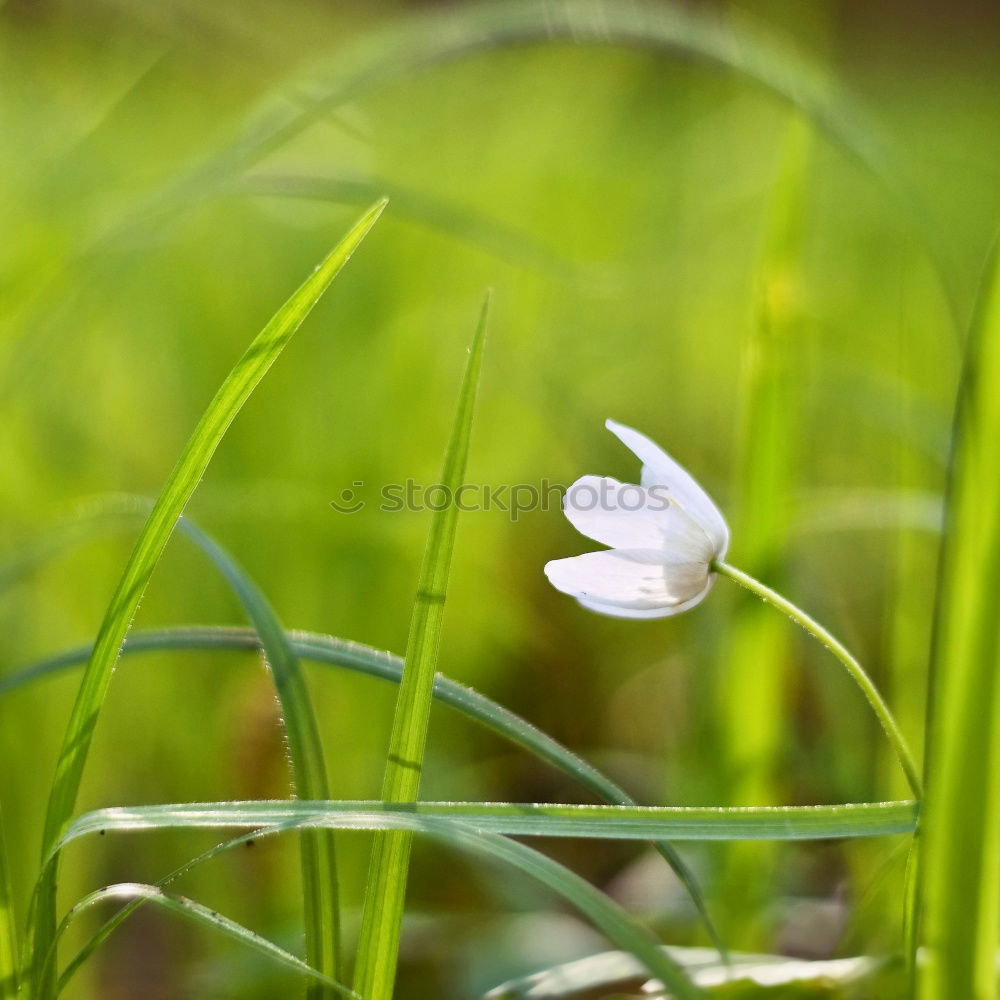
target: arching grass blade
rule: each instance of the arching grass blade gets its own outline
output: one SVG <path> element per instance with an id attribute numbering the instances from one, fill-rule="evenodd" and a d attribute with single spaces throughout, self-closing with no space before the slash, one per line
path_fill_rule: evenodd
<path id="1" fill-rule="evenodd" d="M 299 661 L 278 618 L 261 590 L 226 551 L 188 519 L 180 518 L 179 527 L 218 567 L 237 596 L 258 634 L 262 651 L 269 666 L 281 709 L 295 794 L 302 799 L 329 798 L 329 788 L 320 731 Z M 339 886 L 333 831 L 303 831 L 301 839 L 301 857 L 306 953 L 307 962 L 330 980 L 337 980 L 342 967 L 340 951 L 341 940 Z M 310 981 L 308 996 L 325 1000 L 330 994 L 322 981 Z"/>
<path id="2" fill-rule="evenodd" d="M 434 697 L 569 775 L 598 797 L 612 804 L 636 805 L 636 800 L 601 772 L 524 719 L 473 690 L 438 674 L 434 681 Z M 43 537 L 16 547 L 12 555 L 0 562 L 0 588 L 6 578 L 31 567 L 102 529 L 115 529 L 137 517 L 148 515 L 150 500 L 126 494 L 115 494 L 87 500 L 72 517 L 46 530 Z M 316 633 L 285 633 L 295 656 L 356 670 L 398 683 L 402 672 L 402 660 L 390 653 Z M 193 627 L 130 633 L 123 652 L 139 652 L 149 649 L 265 649 L 255 631 L 229 627 Z M 724 955 L 726 950 L 714 925 L 698 882 L 680 854 L 666 841 L 657 841 L 653 845 L 684 885 L 715 947 Z M 92 646 L 68 651 L 0 677 L 0 696 L 34 680 L 87 662 Z M 179 526 L 197 545 L 202 538 L 208 543 L 201 550 L 218 565 L 226 578 L 236 564 L 220 546 L 185 517 Z"/>
<path id="3" fill-rule="evenodd" d="M 943 234 L 931 224 L 926 211 L 906 179 L 902 165 L 867 114 L 816 65 L 752 18 L 730 8 L 723 16 L 710 8 L 667 2 L 645 3 L 616 0 L 507 0 L 501 3 L 486 1 L 424 13 L 375 31 L 338 51 L 309 80 L 300 85 L 298 105 L 277 113 L 272 105 L 246 125 L 242 136 L 179 185 L 176 205 L 218 190 L 342 105 L 430 68 L 481 53 L 513 46 L 567 42 L 582 45 L 630 47 L 662 56 L 700 60 L 758 85 L 801 113 L 819 132 L 871 174 L 887 193 L 905 223 L 917 235 L 933 265 L 954 320 L 958 321 L 955 266 Z"/>
<path id="4" fill-rule="evenodd" d="M 214 910 L 185 897 L 168 893 L 156 886 L 139 883 L 120 883 L 101 888 L 90 894 L 72 908 L 58 930 L 59 937 L 76 916 L 108 901 L 140 901 L 153 904 L 206 928 L 220 933 L 276 963 L 292 970 L 321 986 L 331 994 L 362 1000 L 352 990 L 332 979 L 269 940 Z"/>
<path id="5" fill-rule="evenodd" d="M 61 994 L 75 974 L 120 925 L 137 909 L 144 904 L 145 896 L 131 900 L 98 928 L 59 975 L 56 994 Z M 175 869 L 154 884 L 155 888 L 162 889 L 197 867 L 233 848 L 247 844 L 261 837 L 281 832 L 288 826 L 276 825 L 263 830 L 253 830 L 216 845 Z M 60 925 L 65 928 L 73 914 L 72 910 Z"/>
<path id="6" fill-rule="evenodd" d="M 621 907 L 577 875 L 538 851 L 499 835 L 447 818 L 417 815 L 411 812 L 360 811 L 325 817 L 329 826 L 345 829 L 422 833 L 481 858 L 493 860 L 518 869 L 562 897 L 587 917 L 616 945 L 638 958 L 652 974 L 667 984 L 676 1000 L 696 1000 L 704 994 L 693 986 L 681 967 L 664 951 L 650 933 L 629 916 Z M 146 828 L 197 825 L 165 821 Z M 161 890 L 153 890 L 159 897 L 164 895 Z M 239 810 L 242 804 L 229 803 Z M 305 803 L 290 803 L 297 808 Z M 73 838 L 72 832 L 63 844 Z"/>

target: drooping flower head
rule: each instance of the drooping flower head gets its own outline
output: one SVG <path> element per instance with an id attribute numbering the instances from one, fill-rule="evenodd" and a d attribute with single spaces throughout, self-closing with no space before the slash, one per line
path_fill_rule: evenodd
<path id="1" fill-rule="evenodd" d="M 605 424 L 642 462 L 641 485 L 623 484 L 609 477 L 585 476 L 577 480 L 564 496 L 563 509 L 569 521 L 584 535 L 611 548 L 548 562 L 544 570 L 552 585 L 592 611 L 619 617 L 652 619 L 671 616 L 691 608 L 703 599 L 714 583 L 713 561 L 724 559 L 729 539 L 727 524 L 711 499 L 687 472 L 651 440 L 633 429 L 609 420 Z"/>

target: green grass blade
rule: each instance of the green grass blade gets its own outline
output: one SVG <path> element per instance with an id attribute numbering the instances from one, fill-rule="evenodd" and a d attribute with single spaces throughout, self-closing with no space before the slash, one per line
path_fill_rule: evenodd
<path id="1" fill-rule="evenodd" d="M 185 897 L 168 893 L 156 886 L 139 883 L 119 883 L 96 890 L 72 907 L 57 932 L 60 937 L 75 917 L 104 902 L 125 900 L 151 903 L 206 928 L 216 931 L 278 964 L 292 970 L 323 987 L 326 991 L 359 1000 L 359 996 L 347 987 L 330 978 L 284 949 L 240 924 L 205 906 Z"/>
<path id="2" fill-rule="evenodd" d="M 912 800 L 816 806 L 706 807 L 627 806 L 488 802 L 416 802 L 253 800 L 106 808 L 86 813 L 72 822 L 60 847 L 86 836 L 104 833 L 165 829 L 262 828 L 277 824 L 359 830 L 405 830 L 407 821 L 418 819 L 449 823 L 504 836 L 575 837 L 609 840 L 646 840 L 664 837 L 680 841 L 766 840 L 797 841 L 885 836 L 913 833 L 918 809 Z"/>
<path id="3" fill-rule="evenodd" d="M 58 977 L 57 994 L 61 994 L 75 974 L 122 923 L 146 901 L 144 897 L 130 901 L 105 922 L 88 940 Z M 279 833 L 296 825 L 279 825 L 253 830 L 216 845 L 175 869 L 155 883 L 155 888 L 162 889 L 199 866 L 227 851 L 251 842 L 261 837 Z M 68 925 L 70 914 L 63 920 L 63 926 Z"/>
<path id="4" fill-rule="evenodd" d="M 676 996 L 695 996 L 680 969 L 653 944 L 653 954 L 648 936 L 596 890 L 546 857 L 505 839 L 505 835 L 606 837 L 612 839 L 648 839 L 651 832 L 666 832 L 676 839 L 726 839 L 732 837 L 776 839 L 817 839 L 909 833 L 914 829 L 917 808 L 914 802 L 870 803 L 815 807 L 708 808 L 624 807 L 490 803 L 439 803 L 395 804 L 352 802 L 259 801 L 203 803 L 104 809 L 85 814 L 72 824 L 59 848 L 88 835 L 170 829 L 245 828 L 260 836 L 308 826 L 355 830 L 400 830 L 429 833 L 443 840 L 513 864 L 547 884 L 581 909 L 614 941 L 634 955 L 671 985 Z M 179 869 L 176 875 L 241 842 L 246 836 L 222 844 Z M 120 912 L 113 920 L 119 922 L 129 914 Z"/>
<path id="5" fill-rule="evenodd" d="M 779 839 L 807 839 L 911 833 L 917 820 L 914 802 L 870 803 L 815 807 L 708 808 L 626 807 L 484 803 L 424 803 L 394 804 L 355 802 L 256 801 L 204 803 L 103 809 L 82 815 L 72 824 L 59 848 L 88 835 L 152 830 L 245 828 L 260 836 L 308 825 L 351 830 L 389 830 L 427 833 L 449 843 L 516 866 L 572 902 L 613 940 L 669 985 L 675 997 L 698 997 L 682 969 L 637 924 L 594 888 L 547 857 L 506 839 L 505 835 L 606 837 L 612 839 L 648 839 L 650 833 L 666 833 L 676 839 L 725 839 L 731 837 Z M 218 846 L 182 870 L 240 842 L 239 838 Z"/>
<path id="6" fill-rule="evenodd" d="M 971 1000 L 988 1000 L 998 995 L 996 958 L 1000 923 L 1000 638 L 997 623 L 1000 618 L 1000 254 L 994 254 L 978 317 L 971 336 L 958 400 L 935 644 L 929 717 L 926 812 L 921 833 L 923 848 L 919 863 L 922 955 L 917 965 L 920 1000 L 967 997 Z"/>
<path id="7" fill-rule="evenodd" d="M 438 675 L 434 684 L 434 697 L 481 723 L 499 735 L 559 769 L 607 802 L 625 805 L 638 804 L 627 792 L 605 775 L 527 721 L 471 689 Z M 123 524 L 148 515 L 150 500 L 128 494 L 113 494 L 90 499 L 78 505 L 71 516 L 48 528 L 41 536 L 15 546 L 0 562 L 0 587 L 70 546 L 89 539 L 98 530 L 119 530 Z M 398 683 L 402 670 L 402 661 L 392 654 L 315 633 L 285 633 L 295 655 L 329 665 L 345 667 Z M 262 649 L 256 632 L 233 628 L 196 627 L 191 629 L 169 629 L 129 635 L 123 652 L 140 652 L 147 649 Z M 724 954 L 726 950 L 715 927 L 700 888 L 691 870 L 670 843 L 661 840 L 653 845 L 681 881 L 692 900 L 714 945 Z M 86 662 L 92 650 L 89 646 L 63 653 L 0 677 L 0 696 L 34 680 Z M 232 562 L 215 542 L 204 550 L 209 557 Z M 203 532 L 187 531 L 196 544 Z M 187 518 L 180 525 L 193 525 Z"/>
<path id="8" fill-rule="evenodd" d="M 608 803 L 620 805 L 637 805 L 637 801 L 621 787 L 596 768 L 529 722 L 478 692 L 438 673 L 434 679 L 433 695 L 435 699 L 479 723 L 497 735 L 556 768 Z M 341 667 L 398 684 L 404 667 L 400 658 L 364 645 L 314 633 L 288 632 L 289 645 L 297 656 L 328 666 Z M 229 627 L 195 627 L 131 632 L 122 654 L 135 654 L 152 650 L 260 650 L 260 639 L 253 630 Z M 24 685 L 80 665 L 88 659 L 91 647 L 87 646 L 61 653 L 0 678 L 0 697 Z M 696 878 L 669 841 L 657 840 L 653 845 L 681 880 L 692 899 L 716 947 L 724 952 Z"/>
<path id="9" fill-rule="evenodd" d="M 471 688 L 438 674 L 434 682 L 434 697 L 572 777 L 599 797 L 616 804 L 636 804 L 623 789 L 597 769 L 526 720 Z M 326 665 L 341 667 L 399 684 L 403 668 L 401 658 L 360 644 L 308 632 L 288 632 L 288 641 L 296 656 Z M 236 627 L 195 626 L 160 630 L 138 631 L 131 633 L 123 649 L 123 655 L 133 655 L 148 651 L 179 650 L 261 650 L 261 642 L 255 630 Z M 81 665 L 90 657 L 92 646 L 81 646 L 36 663 L 0 678 L 0 697 L 26 685 Z"/>
<path id="10" fill-rule="evenodd" d="M 386 802 L 414 802 L 419 793 L 450 568 L 459 512 L 454 499 L 464 480 L 490 304 L 489 294 L 484 301 L 471 347 L 440 480 L 448 492 L 449 504 L 433 514 L 412 615 L 404 667 L 398 695 L 382 793 Z M 367 1000 L 391 1000 L 405 900 L 411 841 L 410 833 L 392 831 L 375 837 L 365 897 L 354 985 Z"/>
<path id="11" fill-rule="evenodd" d="M 362 812 L 335 817 L 330 824 L 353 830 L 386 830 L 422 833 L 481 858 L 487 858 L 516 868 L 556 893 L 579 910 L 614 943 L 639 959 L 653 975 L 668 984 L 677 1000 L 695 1000 L 703 994 L 692 985 L 679 964 L 666 953 L 651 934 L 604 894 L 562 865 L 531 848 L 492 833 L 472 828 L 448 818 L 416 815 L 410 812 Z M 207 916 L 223 921 L 219 929 L 287 964 L 287 951 L 280 956 L 269 950 L 277 946 L 188 900 L 182 901 L 195 909 L 186 909 L 186 914 L 195 918 Z M 122 892 L 118 897 L 142 896 L 150 901 L 181 900 L 153 886 L 140 886 L 137 893 Z M 164 822 L 147 825 L 143 829 L 198 825 L 183 820 L 179 825 L 164 816 Z M 84 902 L 90 906 L 109 892 L 117 894 L 119 886 L 112 886 L 107 890 L 91 894 Z M 246 817 L 256 804 L 223 803 L 215 804 L 233 806 Z M 305 975 L 309 969 L 292 956 L 293 967 Z M 300 813 L 306 803 L 292 803 Z M 71 831 L 62 846 L 76 837 Z M 124 828 L 107 826 L 104 831 Z M 282 832 L 277 829 L 260 832 Z"/>
<path id="12" fill-rule="evenodd" d="M 4 831 L 4 817 L 0 806 L 0 1000 L 11 1000 L 17 995 L 19 978 L 18 967 L 18 933 L 16 917 L 13 908 L 13 898 L 9 862 Z"/>
<path id="13" fill-rule="evenodd" d="M 298 659 L 279 620 L 259 587 L 221 546 L 186 517 L 179 518 L 178 527 L 216 566 L 239 600 L 255 630 L 259 647 L 270 669 L 281 708 L 294 787 L 300 798 L 328 799 L 329 790 L 319 729 Z M 317 833 L 305 832 L 302 844 L 303 884 L 307 961 L 330 978 L 336 979 L 340 968 L 340 909 L 335 845 L 332 833 Z M 37 544 L 20 545 L 11 557 L 0 564 L 0 582 L 5 578 L 5 567 L 11 567 L 8 577 L 94 534 L 98 528 L 119 528 L 138 517 L 148 517 L 153 502 L 141 497 L 117 494 L 88 501 L 74 515 L 44 534 Z M 321 997 L 322 986 L 316 983 L 309 988 Z"/>
<path id="14" fill-rule="evenodd" d="M 746 17 L 721 17 L 679 4 L 624 4 L 608 0 L 566 0 L 558 5 L 532 0 L 511 0 L 505 3 L 485 2 L 414 17 L 365 36 L 351 50 L 339 52 L 334 70 L 322 85 L 309 88 L 313 95 L 281 117 L 271 107 L 245 128 L 243 136 L 201 169 L 200 189 L 219 184 L 278 149 L 335 108 L 366 93 L 423 70 L 479 52 L 509 46 L 571 39 L 574 43 L 632 47 L 699 58 L 750 79 L 797 109 L 881 179 L 893 184 L 897 176 L 882 140 L 863 114 L 819 70 Z"/>
<path id="15" fill-rule="evenodd" d="M 446 840 L 453 839 L 457 845 L 489 856 L 519 869 L 570 902 L 611 940 L 640 960 L 651 973 L 668 987 L 674 1000 L 696 1000 L 704 994 L 693 985 L 681 966 L 662 949 L 658 941 L 619 906 L 585 880 L 540 852 L 512 840 L 460 826 L 448 828 L 434 826 L 429 831 Z"/>
<path id="16" fill-rule="evenodd" d="M 227 428 L 251 393 L 384 209 L 384 201 L 370 209 L 268 323 L 224 381 L 186 445 L 146 523 L 104 617 L 71 714 L 50 795 L 43 836 L 43 854 L 58 841 L 72 814 L 92 737 L 118 655 L 148 581 L 182 511 L 197 486 Z M 43 885 L 35 912 L 33 956 L 47 952 L 55 927 L 55 866 L 51 866 L 48 884 Z M 51 982 L 34 982 L 39 1000 L 51 994 Z"/>
<path id="17" fill-rule="evenodd" d="M 215 564 L 236 594 L 260 638 L 260 644 L 273 679 L 281 710 L 296 797 L 306 799 L 327 799 L 330 795 L 320 731 L 300 664 L 281 624 L 262 591 L 226 551 L 188 519 L 180 518 L 179 527 Z M 341 969 L 340 943 L 341 939 L 339 888 L 334 835 L 331 831 L 304 831 L 301 842 L 306 961 L 330 980 L 337 980 Z M 324 1000 L 331 994 L 320 982 L 312 982 L 308 996 Z"/>

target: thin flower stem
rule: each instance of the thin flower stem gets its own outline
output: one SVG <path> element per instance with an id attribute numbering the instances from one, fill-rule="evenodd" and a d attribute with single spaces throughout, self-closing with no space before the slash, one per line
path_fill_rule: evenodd
<path id="1" fill-rule="evenodd" d="M 715 560 L 711 567 L 718 573 L 729 578 L 776 608 L 807 631 L 824 646 L 841 662 L 867 699 L 891 743 L 913 793 L 919 801 L 923 794 L 922 783 L 912 754 L 889 708 L 871 679 L 858 661 L 836 638 L 804 611 L 764 584 L 740 570 L 720 560 Z"/>

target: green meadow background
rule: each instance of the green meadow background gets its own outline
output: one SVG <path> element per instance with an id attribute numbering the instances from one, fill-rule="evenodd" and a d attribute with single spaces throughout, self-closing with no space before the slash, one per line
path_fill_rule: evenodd
<path id="1" fill-rule="evenodd" d="M 465 5 L 286 2 L 8 2 L 0 6 L 0 668 L 5 672 L 93 638 L 140 524 L 114 515 L 116 494 L 156 495 L 210 396 L 246 344 L 369 202 L 389 194 L 386 213 L 233 425 L 187 512 L 254 576 L 285 624 L 403 652 L 429 513 L 379 510 L 384 484 L 437 481 L 470 337 L 485 287 L 495 293 L 467 478 L 478 485 L 568 483 L 589 472 L 635 482 L 639 464 L 602 426 L 607 416 L 643 430 L 684 464 L 720 504 L 734 532 L 730 556 L 824 621 L 871 670 L 920 754 L 941 510 L 960 347 L 1000 213 L 999 14 L 987 4 L 769 3 L 685 8 L 735 25 L 825 77 L 878 142 L 882 177 L 800 111 L 739 73 L 684 53 L 560 40 L 493 49 L 394 73 L 392 39 L 416 18 L 460 16 Z M 811 804 L 907 797 L 907 788 L 862 697 L 817 643 L 722 579 L 702 606 L 676 619 L 635 623 L 592 616 L 546 583 L 543 563 L 594 548 L 550 505 L 512 517 L 500 509 L 461 514 L 439 669 L 512 708 L 603 768 L 644 803 L 683 805 Z M 78 807 L 288 796 L 289 774 L 273 689 L 257 655 L 187 652 L 125 657 L 101 719 Z M 820 958 L 901 949 L 905 840 L 685 847 L 728 946 Z M 597 932 L 524 880 L 416 841 L 398 996 L 475 997 L 503 979 L 607 948 Z M 140 910 L 67 990 L 70 998 L 294 996 L 296 977 L 165 915 Z M 17 906 L 23 913 L 35 875 L 46 797 L 79 674 L 66 673 L 0 697 L 0 789 Z M 565 779 L 443 708 L 434 708 L 422 798 L 577 802 L 582 794 Z M 378 799 L 396 690 L 387 683 L 308 666 L 334 797 Z M 185 878 L 179 890 L 300 952 L 299 860 L 292 838 L 277 839 L 225 856 Z M 680 945 L 708 943 L 677 881 L 642 845 L 569 840 L 542 845 Z M 66 904 L 106 882 L 151 881 L 215 841 L 203 832 L 95 839 L 69 849 L 59 887 Z M 135 626 L 245 623 L 232 592 L 184 537 L 176 536 L 158 568 Z M 249 161 L 232 154 L 259 123 L 308 100 L 343 68 L 383 53 L 382 67 L 353 94 Z M 338 833 L 350 929 L 364 889 L 369 835 Z M 347 487 L 367 503 L 357 514 L 330 507 Z"/>

